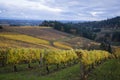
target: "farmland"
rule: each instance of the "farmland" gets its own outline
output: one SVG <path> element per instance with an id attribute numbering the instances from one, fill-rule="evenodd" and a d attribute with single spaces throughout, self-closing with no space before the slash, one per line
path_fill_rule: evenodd
<path id="1" fill-rule="evenodd" d="M 51 34 L 48 29 L 50 28 L 44 28 L 34 27 L 36 28 L 28 27 L 22 27 L 18 28 L 20 27 L 6 28 L 6 26 L 3 30 L 3 31 L 0 32 L 0 40 L 1 38 L 0 42 L 1 46 L 0 47 L 28 47 L 32 46 L 32 48 L 36 47 L 41 48 L 51 48 L 55 49 L 55 47 L 52 40 L 55 39 L 55 40 L 60 38 L 63 37 L 63 38 L 68 36 L 64 36 L 68 34 L 63 33 L 58 31 L 58 32 L 55 30 L 51 31 Z M 62 49 L 70 49 L 68 47 L 66 48 L 67 47 L 63 48 L 65 47 L 63 46 L 68 46 L 63 44 L 62 45 Z M 53 35 L 56 35 L 56 33 L 59 35 L 55 36 Z M 57 49 L 61 48 L 61 47 L 58 46 L 60 45 L 56 45 L 60 48 Z M 43 35 L 43 32 L 46 32 L 46 34 L 44 33 Z M 47 36 L 49 34 L 52 36 Z M 22 31 L 24 33 L 21 33 Z M 51 28 L 50 30 L 52 30 Z M 20 30 L 21 32 L 19 32 Z M 58 34 L 59 33 L 61 34 Z"/>
<path id="2" fill-rule="evenodd" d="M 29 26 L 22 26 L 18 27 L 6 27 L 5 30 L 19 33 L 33 36 L 39 38 L 47 40 L 55 40 L 63 38 L 67 38 L 65 37 L 69 36 L 69 34 L 58 31 L 53 29 L 49 27 L 46 27 L 42 26 L 44 27 L 40 26 L 42 27 L 37 26 L 33 27 Z"/>
<path id="3" fill-rule="evenodd" d="M 0 80 L 120 80 L 120 5 L 119 0 L 87 0 L 89 1 L 81 0 L 0 0 Z"/>
<path id="4" fill-rule="evenodd" d="M 102 62 L 102 60 L 107 59 L 111 55 L 107 52 L 105 51 L 93 50 L 95 51 L 79 50 L 74 51 L 72 50 L 48 50 L 32 49 L 28 49 L 22 48 L 24 49 L 14 48 L 16 49 L 10 48 L 12 49 L 4 49 L 0 51 L 1 54 L 0 55 L 1 56 L 0 60 L 2 65 L 0 65 L 5 67 L 2 67 L 0 71 L 2 74 L 7 72 L 12 73 L 10 72 L 14 70 L 16 72 L 17 70 L 19 74 L 19 71 L 22 71 L 22 73 L 25 68 L 26 70 L 27 65 L 25 64 L 28 64 L 28 68 L 27 68 L 28 70 L 31 69 L 34 71 L 34 70 L 39 68 L 40 67 L 38 63 L 36 63 L 42 60 L 43 61 L 42 63 L 42 67 L 40 69 L 39 76 L 40 74 L 42 78 L 42 75 L 50 74 L 55 71 L 53 70 L 58 70 L 58 71 L 62 69 L 63 68 L 69 67 L 71 64 L 71 66 L 74 65 L 79 66 L 75 63 L 78 62 L 80 60 L 82 60 L 83 64 L 86 66 L 85 69 L 86 70 L 90 69 L 91 68 L 93 67 L 89 65 L 97 66 L 95 65 L 99 63 L 97 62 Z M 41 58 L 40 54 L 44 55 Z M 82 52 L 82 56 L 80 56 L 79 55 L 81 55 Z M 95 53 L 100 53 L 98 54 Z M 0 77 L 2 77 L 1 75 Z M 78 57 L 77 56 L 78 54 Z M 40 64 L 41 66 L 41 63 Z"/>
<path id="5" fill-rule="evenodd" d="M 105 66 L 104 63 L 109 65 L 115 60 L 119 61 L 120 53 L 119 48 L 115 47 L 114 51 L 114 55 L 106 51 L 102 50 L 92 50 L 93 49 L 98 48 L 100 44 L 88 39 L 82 37 L 74 36 L 73 35 L 58 31 L 48 27 L 33 27 L 27 26 L 23 27 L 5 27 L 0 33 L 0 79 L 3 80 L 10 80 L 8 79 L 17 80 L 24 80 L 28 79 L 33 80 L 35 79 L 40 80 L 57 80 L 55 79 L 62 80 L 71 80 L 71 79 L 75 80 L 79 80 L 92 79 L 96 77 L 92 75 L 95 73 L 99 76 L 97 68 L 98 66 L 98 69 L 100 64 L 102 66 L 99 68 L 104 70 L 101 74 L 105 71 L 103 67 Z M 115 74 L 111 74 L 114 76 L 118 76 L 119 74 L 113 75 Z M 94 72 L 95 69 L 97 73 Z M 87 49 L 91 49 L 91 50 L 87 50 Z M 57 36 L 53 36 L 56 35 L 57 33 Z M 116 80 L 118 80 L 117 77 Z M 7 75 L 8 77 L 5 76 Z M 15 75 L 17 76 L 12 76 Z"/>
<path id="6" fill-rule="evenodd" d="M 32 37 L 46 41 L 48 41 L 52 47 L 55 47 L 64 49 L 70 49 L 70 47 L 73 48 L 85 48 L 97 46 L 98 48 L 99 44 L 100 43 L 97 43 L 91 40 L 81 37 L 77 37 L 73 35 L 58 31 L 53 29 L 49 27 L 42 27 L 34 26 L 36 27 L 25 26 L 22 26 L 18 27 L 5 27 L 3 30 L 3 32 L 11 32 L 15 34 L 16 32 L 16 34 L 20 34 L 26 36 Z M 25 41 L 28 42 L 28 41 L 29 40 Z M 21 40 L 23 41 L 22 38 Z M 56 45 L 57 42 L 57 47 Z M 58 44 L 59 42 L 59 46 Z M 62 44 L 62 48 L 61 46 Z M 69 48 L 68 46 L 69 44 Z M 96 44 L 93 44 L 94 43 Z M 65 45 L 65 48 L 64 47 Z M 67 45 L 67 48 L 66 47 Z"/>

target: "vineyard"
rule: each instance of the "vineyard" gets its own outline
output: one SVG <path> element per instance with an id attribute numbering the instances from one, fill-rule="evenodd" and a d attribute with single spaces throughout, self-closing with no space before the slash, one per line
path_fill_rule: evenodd
<path id="1" fill-rule="evenodd" d="M 37 63 L 35 62 L 39 63 L 40 66 L 45 66 L 48 73 L 49 73 L 49 65 L 56 65 L 57 69 L 61 64 L 63 65 L 74 64 L 80 62 L 82 62 L 83 65 L 87 67 L 86 68 L 94 67 L 96 64 L 101 63 L 102 60 L 107 60 L 110 56 L 111 58 L 111 54 L 105 51 L 97 50 L 90 51 L 84 50 L 55 50 L 45 49 L 41 49 L 25 48 L 10 48 L 6 49 L 1 49 L 0 52 L 0 62 L 1 66 L 13 65 L 14 71 L 17 71 L 17 67 L 15 66 L 23 64 L 28 64 L 28 68 L 32 67 L 29 65 L 32 63 Z"/>
<path id="2" fill-rule="evenodd" d="M 120 48 L 118 47 L 114 47 L 113 49 L 113 53 L 110 53 L 106 51 L 102 50 L 94 50 L 94 47 L 96 48 L 98 47 L 99 43 L 96 43 L 87 39 L 73 36 L 60 32 L 56 31 L 57 32 L 52 32 L 54 30 L 50 28 L 41 28 L 35 27 L 37 28 L 27 27 L 22 27 L 20 28 L 17 27 L 13 28 L 8 28 L 11 30 L 6 29 L 6 31 L 0 32 L 0 80 L 26 80 L 58 80 L 82 80 L 93 79 L 95 76 L 89 74 L 93 72 L 98 75 L 95 71 L 100 71 L 95 69 L 106 62 L 111 60 L 115 60 L 119 61 L 120 57 Z M 42 30 L 44 32 L 45 29 L 47 34 L 42 34 Z M 55 33 L 59 33 L 58 36 L 53 36 L 55 37 L 51 36 L 57 34 Z M 33 36 L 31 32 L 32 30 L 36 30 L 34 31 L 33 32 Z M 6 77 L 6 75 L 12 78 L 10 78 L 10 79 Z M 52 35 L 48 38 L 48 34 Z M 18 73 L 15 78 L 15 73 Z M 28 79 L 29 75 L 30 76 L 32 77 Z M 24 79 L 22 77 L 20 76 L 24 76 Z M 50 79 L 48 78 L 53 77 Z M 93 47 L 89 47 L 92 46 L 94 46 Z M 116 63 L 119 64 L 119 63 L 120 62 Z M 118 75 L 120 74 L 115 74 Z"/>
<path id="3" fill-rule="evenodd" d="M 69 34 L 58 31 L 53 29 L 49 27 L 43 27 L 35 26 L 37 27 L 25 26 L 22 26 L 18 27 L 5 27 L 5 30 L 12 32 L 21 33 L 19 34 L 24 34 L 32 36 L 43 39 L 51 41 L 51 40 L 55 40 L 64 38 L 68 38 L 66 37 L 70 35 Z"/>
<path id="4" fill-rule="evenodd" d="M 56 47 L 62 49 L 70 49 L 70 47 L 75 49 L 77 48 L 81 48 L 88 49 L 88 47 L 91 47 L 89 46 L 96 48 L 100 45 L 99 44 L 93 41 L 86 38 L 74 36 L 74 35 L 69 34 L 59 31 L 58 31 L 54 29 L 49 27 L 45 27 L 41 26 L 42 27 L 34 26 L 36 27 L 24 26 L 19 26 L 14 27 L 5 27 L 3 30 L 3 32 L 7 32 L 11 33 L 11 32 L 15 34 L 16 33 L 21 35 L 25 35 L 26 37 L 26 34 L 28 38 L 28 36 L 31 37 L 36 38 L 42 40 L 49 41 L 52 45 L 49 46 Z M 44 47 L 45 46 L 41 46 L 39 44 L 38 48 L 40 46 L 40 47 Z M 33 40 L 32 38 L 31 40 Z"/>
<path id="5" fill-rule="evenodd" d="M 69 66 L 73 66 L 77 64 L 81 65 L 80 66 L 79 68 L 80 70 L 80 76 L 81 80 L 83 80 L 87 79 L 88 76 L 90 71 L 95 68 L 99 65 L 108 60 L 117 58 L 118 60 L 120 57 L 119 52 L 119 48 L 115 48 L 115 52 L 116 53 L 112 54 L 106 51 L 98 50 L 89 50 L 91 51 L 79 49 L 73 50 L 74 49 L 68 50 L 58 50 L 48 49 L 30 48 L 4 48 L 2 49 L 1 47 L 0 52 L 0 64 L 1 68 L 0 72 L 3 73 L 4 71 L 9 72 L 13 71 L 15 72 L 19 72 L 23 70 L 28 70 L 33 69 L 31 70 L 39 69 L 40 67 L 39 73 L 41 76 L 42 77 L 43 75 L 50 74 L 57 71 L 61 71 L 61 69 L 66 68 L 68 68 Z M 20 68 L 20 66 L 23 66 L 24 64 L 24 67 Z M 27 65 L 27 69 L 26 67 Z M 12 71 L 11 69 L 12 67 Z"/>
<path id="6" fill-rule="evenodd" d="M 15 40 L 20 40 L 25 42 L 29 42 L 35 44 L 42 44 L 49 45 L 49 42 L 45 40 L 40 39 L 29 36 L 21 34 L 11 33 L 1 33 L 0 36 L 3 37 Z"/>
<path id="7" fill-rule="evenodd" d="M 43 48 L 52 49 L 62 49 L 60 48 L 64 49 L 70 49 L 70 47 L 66 45 L 63 44 L 59 44 L 58 46 L 58 48 L 54 48 L 56 47 L 54 46 L 49 42 L 51 41 L 46 40 L 31 36 L 23 34 L 16 33 L 10 32 L 1 32 L 0 35 L 0 44 L 1 46 L 0 47 L 3 48 L 14 47 L 12 48 L 20 47 L 18 48 L 23 47 L 27 47 L 36 48 L 40 48 L 44 49 Z M 61 46 L 62 45 L 62 48 Z M 60 47 L 59 46 L 60 45 Z"/>
<path id="8" fill-rule="evenodd" d="M 58 64 L 64 63 L 64 64 L 70 61 L 73 61 L 77 59 L 77 56 L 74 51 L 70 50 L 67 51 L 63 50 L 48 50 L 44 49 L 46 50 L 42 49 L 44 50 L 36 49 L 29 49 L 25 48 L 27 49 L 23 48 L 25 49 L 20 48 L 22 49 L 10 48 L 8 49 L 4 49 L 0 51 L 0 58 L 1 64 L 2 66 L 9 65 L 14 65 L 14 71 L 18 70 L 16 69 L 16 65 L 26 63 L 28 63 L 28 67 L 30 68 L 30 63 L 35 62 L 42 63 L 39 65 L 46 65 L 55 64 L 60 65 Z"/>

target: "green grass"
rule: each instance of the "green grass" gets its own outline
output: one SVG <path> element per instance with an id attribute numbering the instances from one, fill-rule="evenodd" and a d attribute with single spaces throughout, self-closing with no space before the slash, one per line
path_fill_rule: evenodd
<path id="1" fill-rule="evenodd" d="M 26 65 L 22 65 L 18 66 L 19 71 L 17 72 L 12 72 L 12 67 L 2 68 L 0 70 L 4 70 L 8 71 L 5 69 L 7 69 L 11 70 L 7 72 L 3 71 L 5 72 L 0 72 L 0 80 L 80 80 L 80 66 L 79 64 L 73 65 L 75 66 L 68 67 L 64 69 L 60 69 L 60 70 L 53 72 L 55 71 L 52 71 L 53 68 L 55 68 L 55 66 L 52 66 L 51 68 L 51 72 L 50 74 L 42 75 L 41 76 L 41 71 L 43 72 L 45 68 L 42 68 L 42 69 L 38 67 L 38 63 L 34 63 L 36 64 L 32 64 L 32 67 L 34 67 L 34 69 L 27 69 L 27 65 L 25 64 Z M 102 64 L 92 71 L 88 77 L 88 80 L 119 80 L 120 78 L 120 60 L 116 59 L 111 59 L 113 60 L 109 60 Z M 44 73 L 46 73 L 45 71 Z"/>
<path id="2" fill-rule="evenodd" d="M 111 60 L 110 60 L 101 65 L 94 70 L 93 71 L 90 75 L 89 74 L 88 80 L 120 80 L 120 60 L 118 59 L 113 59 Z"/>
<path id="3" fill-rule="evenodd" d="M 4 73 L 0 73 L 0 80 L 79 80 L 80 66 L 79 64 L 75 65 L 74 66 L 63 69 L 62 69 L 58 71 L 53 72 L 47 75 L 41 75 L 41 70 L 40 72 L 41 69 L 40 68 L 36 68 L 31 70 L 25 70 L 17 72 L 12 72 Z M 24 65 L 22 66 L 21 67 L 21 68 L 26 66 Z M 79 77 L 76 77 L 77 76 Z"/>

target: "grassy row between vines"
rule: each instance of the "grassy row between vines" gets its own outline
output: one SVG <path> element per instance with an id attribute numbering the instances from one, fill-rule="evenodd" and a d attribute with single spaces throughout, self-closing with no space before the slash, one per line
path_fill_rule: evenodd
<path id="1" fill-rule="evenodd" d="M 0 71 L 1 71 L 5 71 L 3 73 L 1 72 L 0 75 L 0 80 L 79 80 L 80 66 L 79 64 L 73 65 L 73 66 L 62 69 L 61 69 L 58 71 L 54 71 L 49 74 L 45 75 L 40 75 L 45 73 L 44 67 L 42 68 L 37 67 L 38 65 L 37 63 L 33 64 L 35 63 L 32 64 L 33 69 L 28 69 L 26 64 L 23 64 L 18 66 L 19 72 L 12 72 L 11 73 L 12 69 L 10 66 L 1 68 Z M 9 69 L 9 72 L 6 70 Z M 51 67 L 51 69 L 53 68 L 55 67 Z"/>

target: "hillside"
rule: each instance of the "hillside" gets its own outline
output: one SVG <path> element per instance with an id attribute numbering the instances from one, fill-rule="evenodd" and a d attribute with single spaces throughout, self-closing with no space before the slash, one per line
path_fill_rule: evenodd
<path id="1" fill-rule="evenodd" d="M 13 27 L 9 26 L 11 27 L 3 27 L 3 28 L 0 32 L 0 41 L 1 47 L 25 47 L 42 48 L 54 48 L 63 49 L 80 48 L 87 48 L 92 46 L 92 47 L 96 46 L 100 45 L 99 44 L 92 41 L 88 39 L 82 37 L 78 37 L 62 32 L 61 32 L 49 27 L 37 27 L 25 26 L 17 27 Z"/>
<path id="2" fill-rule="evenodd" d="M 39 38 L 41 38 L 47 40 L 54 40 L 67 37 L 68 35 L 69 37 L 69 34 L 58 31 L 48 27 L 35 27 L 27 26 L 23 27 L 25 26 L 22 26 L 18 27 L 7 27 L 3 28 L 7 31 L 9 31 L 19 33 L 24 34 L 32 36 Z"/>
<path id="3" fill-rule="evenodd" d="M 120 17 L 118 16 L 119 17 L 115 17 L 110 19 L 98 21 L 94 21 L 82 22 L 75 23 L 71 22 L 67 23 L 63 23 L 58 21 L 45 21 L 40 24 L 43 26 L 50 26 L 57 30 L 65 32 L 71 34 L 87 38 L 93 40 L 97 41 L 98 42 L 102 43 L 105 39 L 111 43 L 111 44 L 116 46 L 120 46 L 120 42 L 119 44 L 120 40 Z M 107 38 L 108 38 L 110 39 L 107 40 Z"/>
<path id="4" fill-rule="evenodd" d="M 55 79 L 62 80 L 85 80 L 84 77 L 87 76 L 86 78 L 91 79 L 96 77 L 92 76 L 95 73 L 92 71 L 91 75 L 89 75 L 88 76 L 90 70 L 93 70 L 97 71 L 96 68 L 104 62 L 113 58 L 119 59 L 119 48 L 114 49 L 114 56 L 109 53 L 110 52 L 99 50 L 88 50 L 90 49 L 94 49 L 98 47 L 100 43 L 97 43 L 91 40 L 81 37 L 75 36 L 62 32 L 52 29 L 53 28 L 39 27 L 22 26 L 20 27 L 4 27 L 0 32 L 0 68 L 1 66 L 0 73 L 1 73 L 0 78 L 2 80 L 7 80 L 11 79 L 16 80 L 24 80 L 28 79 L 33 80 L 37 79 L 40 80 L 57 80 Z M 42 34 L 42 32 L 46 32 L 47 35 Z M 60 50 L 62 49 L 72 49 L 70 50 Z M 87 49 L 86 50 L 78 49 L 79 48 Z M 106 73 L 110 71 L 108 68 L 108 71 L 104 71 Z M 115 75 L 112 75 L 115 77 L 119 75 L 119 74 Z M 82 71 L 82 66 L 84 66 L 84 68 Z M 55 36 L 54 35 L 60 35 L 58 36 L 53 37 Z M 8 48 L 8 47 L 12 47 L 13 48 Z M 110 68 L 108 67 L 110 66 L 106 66 L 106 67 Z M 83 74 L 83 76 L 79 75 Z M 51 34 L 51 36 L 48 35 Z M 82 63 L 79 62 L 83 61 L 82 62 Z M 118 80 L 115 78 L 114 78 L 114 79 Z M 60 37 L 63 36 L 65 37 Z M 7 75 L 8 77 L 5 76 Z"/>

